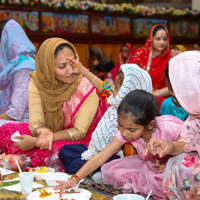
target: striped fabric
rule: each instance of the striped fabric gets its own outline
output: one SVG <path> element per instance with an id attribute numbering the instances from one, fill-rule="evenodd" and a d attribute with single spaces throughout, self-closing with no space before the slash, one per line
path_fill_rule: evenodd
<path id="1" fill-rule="evenodd" d="M 92 138 L 89 144 L 88 150 L 82 153 L 82 158 L 83 160 L 87 160 L 89 159 L 103 149 L 111 142 L 118 131 L 117 113 L 117 109 L 122 99 L 131 91 L 137 89 L 142 89 L 146 91 L 151 93 L 152 91 L 152 83 L 151 79 L 149 75 L 145 70 L 141 69 L 138 65 L 134 64 L 123 64 L 125 65 L 121 65 L 120 69 L 123 71 L 124 75 L 124 80 L 119 92 L 115 98 L 111 95 L 108 99 L 107 101 L 110 105 L 110 106 L 98 124 L 97 128 L 95 130 L 92 135 Z M 121 149 L 117 154 L 121 157 L 123 157 L 123 153 Z"/>

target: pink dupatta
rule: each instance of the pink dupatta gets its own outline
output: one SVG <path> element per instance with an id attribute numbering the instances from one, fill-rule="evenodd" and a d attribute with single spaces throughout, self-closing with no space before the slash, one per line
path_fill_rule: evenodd
<path id="1" fill-rule="evenodd" d="M 188 51 L 180 54 L 169 61 L 169 75 L 170 79 L 173 89 L 175 95 L 178 101 L 186 112 L 188 112 L 189 116 L 183 125 L 180 136 L 187 141 L 187 145 L 185 147 L 185 152 L 197 151 L 200 156 L 200 51 Z"/>

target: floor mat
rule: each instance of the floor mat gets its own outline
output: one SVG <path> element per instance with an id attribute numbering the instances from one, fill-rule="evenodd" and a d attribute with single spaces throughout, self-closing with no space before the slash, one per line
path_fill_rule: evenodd
<path id="1" fill-rule="evenodd" d="M 98 193 L 102 195 L 107 196 L 111 198 L 116 195 L 118 194 L 122 194 L 122 190 L 121 189 L 117 190 L 119 189 L 113 189 L 113 187 L 109 185 L 103 184 L 96 184 L 91 178 L 91 177 L 87 176 L 89 177 L 84 178 L 84 180 L 81 184 L 80 182 L 80 187 L 86 187 L 90 190 L 94 192 Z"/>
<path id="2" fill-rule="evenodd" d="M 119 194 L 123 194 L 122 190 L 120 189 L 114 189 L 112 186 L 104 184 L 96 184 L 90 176 L 89 176 L 85 178 L 84 177 L 84 181 L 80 183 L 80 187 L 87 188 L 88 188 L 88 190 L 95 192 L 102 195 L 106 196 L 110 198 L 114 198 L 112 197 Z M 150 197 L 149 196 L 149 200 L 154 200 L 154 198 Z M 146 197 L 145 195 L 141 195 L 144 196 L 145 199 Z"/>

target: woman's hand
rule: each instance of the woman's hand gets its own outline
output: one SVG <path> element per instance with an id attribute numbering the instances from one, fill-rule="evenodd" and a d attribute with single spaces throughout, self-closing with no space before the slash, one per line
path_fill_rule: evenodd
<path id="1" fill-rule="evenodd" d="M 86 71 L 87 73 L 87 69 L 83 66 L 79 60 L 79 57 L 77 53 L 76 55 L 76 60 L 72 58 L 68 57 L 66 58 L 69 60 L 70 64 L 71 65 L 73 69 L 75 74 L 77 74 L 82 73 L 80 74 L 86 75 L 84 73 L 86 69 Z"/>
<path id="2" fill-rule="evenodd" d="M 169 154 L 173 155 L 172 154 L 174 150 L 174 146 L 173 143 L 163 139 L 159 138 L 152 138 L 147 145 L 146 149 L 143 155 L 146 156 L 147 156 L 149 152 L 150 153 L 154 155 L 158 154 L 160 158 L 164 157 L 165 155 Z"/>
<path id="3" fill-rule="evenodd" d="M 160 161 L 156 159 L 155 158 L 155 163 L 151 165 L 154 167 L 158 167 L 159 168 L 157 172 L 157 174 L 163 173 L 162 172 L 166 167 L 166 165 L 162 163 L 160 163 Z"/>
<path id="4" fill-rule="evenodd" d="M 57 181 L 59 180 L 55 181 L 60 184 L 59 186 L 55 187 L 52 188 L 55 190 L 60 189 L 60 199 L 62 197 L 62 193 L 63 194 L 65 189 L 68 189 L 73 187 L 78 184 L 78 180 L 75 178 L 73 177 L 67 181 Z"/>
<path id="5" fill-rule="evenodd" d="M 37 140 L 36 147 L 40 148 L 41 150 L 46 149 L 48 149 L 50 152 L 52 148 L 53 139 L 54 135 L 53 132 L 46 128 L 41 128 L 37 130 L 37 136 L 38 134 Z"/>
<path id="6" fill-rule="evenodd" d="M 14 146 L 16 146 L 20 149 L 24 151 L 27 151 L 33 149 L 35 147 L 36 147 L 37 138 L 29 135 L 22 135 L 20 136 L 15 136 L 14 139 L 18 139 L 21 141 L 15 142 L 14 141 Z"/>

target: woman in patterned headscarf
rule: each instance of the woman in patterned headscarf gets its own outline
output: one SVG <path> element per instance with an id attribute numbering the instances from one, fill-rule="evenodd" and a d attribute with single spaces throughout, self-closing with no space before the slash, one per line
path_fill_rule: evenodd
<path id="1" fill-rule="evenodd" d="M 29 74 L 31 72 L 35 69 L 35 64 L 33 59 L 31 58 L 36 56 L 35 55 L 36 50 L 34 46 L 28 38 L 23 30 L 19 24 L 15 21 L 6 19 L 0 21 L 0 47 L 1 45 L 0 52 L 0 126 L 11 121 L 15 121 L 28 122 L 29 118 L 28 107 L 28 84 L 30 79 Z"/>

